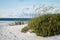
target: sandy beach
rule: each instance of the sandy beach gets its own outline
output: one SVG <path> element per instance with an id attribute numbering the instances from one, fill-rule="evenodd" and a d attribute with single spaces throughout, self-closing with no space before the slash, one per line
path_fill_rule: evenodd
<path id="1" fill-rule="evenodd" d="M 43 37 L 37 36 L 33 33 L 28 33 L 30 32 L 25 33 L 22 33 L 21 30 L 23 27 L 27 26 L 27 24 L 23 24 L 25 25 L 20 25 L 8 26 L 0 26 L 0 40 L 60 40 L 60 35 L 49 37 Z"/>

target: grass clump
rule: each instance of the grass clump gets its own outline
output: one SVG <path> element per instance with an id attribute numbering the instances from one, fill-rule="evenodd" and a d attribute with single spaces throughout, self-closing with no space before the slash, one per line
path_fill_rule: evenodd
<path id="1" fill-rule="evenodd" d="M 29 29 L 27 28 L 29 27 L 25 27 L 20 31 L 26 33 Z"/>
<path id="2" fill-rule="evenodd" d="M 28 24 L 27 29 L 26 27 L 21 30 L 24 30 L 24 32 L 27 32 L 27 30 L 32 30 L 35 34 L 36 32 L 36 35 L 45 37 L 48 36 L 56 35 L 60 34 L 60 14 L 47 14 L 40 16 L 31 20 Z"/>

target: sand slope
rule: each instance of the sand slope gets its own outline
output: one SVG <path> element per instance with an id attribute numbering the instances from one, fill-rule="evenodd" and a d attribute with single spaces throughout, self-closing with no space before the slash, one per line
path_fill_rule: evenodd
<path id="1" fill-rule="evenodd" d="M 46 38 L 37 36 L 33 33 L 28 33 L 30 32 L 25 33 L 21 33 L 21 29 L 27 25 L 28 24 L 23 24 L 25 25 L 21 25 L 9 26 L 2 26 L 4 27 L 0 26 L 0 40 L 60 40 L 60 35 L 56 36 L 48 37 L 44 37 Z"/>

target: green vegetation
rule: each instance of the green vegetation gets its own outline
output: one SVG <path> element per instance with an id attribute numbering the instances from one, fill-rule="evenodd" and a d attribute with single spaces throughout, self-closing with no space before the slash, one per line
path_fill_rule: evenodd
<path id="1" fill-rule="evenodd" d="M 26 33 L 29 29 L 27 28 L 29 27 L 25 27 L 20 31 Z"/>
<path id="2" fill-rule="evenodd" d="M 35 34 L 36 32 L 36 35 L 45 37 L 48 36 L 56 35 L 60 34 L 60 14 L 46 14 L 41 16 L 40 16 L 36 18 L 33 18 L 28 24 L 27 29 L 26 27 L 22 29 L 23 31 L 21 32 L 27 32 L 28 30 L 32 30 Z"/>

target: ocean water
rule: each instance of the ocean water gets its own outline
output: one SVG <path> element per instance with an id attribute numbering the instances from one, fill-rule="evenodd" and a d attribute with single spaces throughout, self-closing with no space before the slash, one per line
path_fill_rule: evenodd
<path id="1" fill-rule="evenodd" d="M 25 24 L 27 24 L 30 19 L 31 21 L 31 18 L 0 18 L 0 28 L 2 26 L 6 26 L 17 25 L 22 25 L 22 23 Z"/>
<path id="2" fill-rule="evenodd" d="M 0 21 L 28 21 L 32 19 L 33 18 L 0 18 Z"/>
<path id="3" fill-rule="evenodd" d="M 27 24 L 30 19 L 31 21 L 31 18 L 0 18 L 0 27 L 5 26 L 9 26 L 18 25 L 22 25 L 22 23 L 25 24 Z"/>

